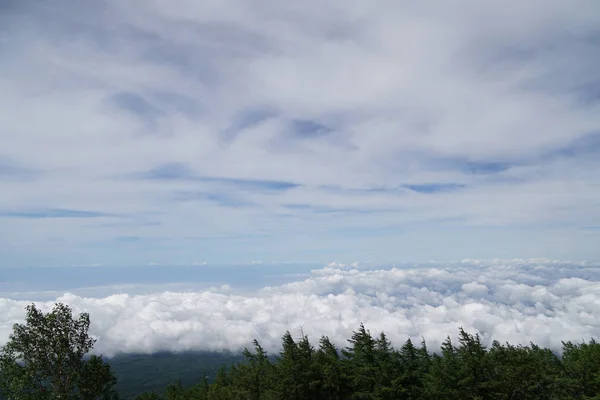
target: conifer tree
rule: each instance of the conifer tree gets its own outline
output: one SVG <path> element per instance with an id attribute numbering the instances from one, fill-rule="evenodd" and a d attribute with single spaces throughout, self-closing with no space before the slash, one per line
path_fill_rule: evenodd
<path id="1" fill-rule="evenodd" d="M 352 399 L 376 399 L 374 392 L 377 380 L 377 365 L 375 351 L 375 341 L 368 330 L 366 330 L 362 323 L 357 331 L 353 332 L 352 338 L 347 341 L 351 344 L 341 351 L 345 357 L 344 364 L 344 374 L 349 380 L 353 390 Z"/>
<path id="2" fill-rule="evenodd" d="M 340 356 L 336 348 L 331 342 L 328 337 L 324 336 L 319 340 L 319 348 L 316 353 L 315 357 L 317 368 L 320 374 L 322 383 L 320 393 L 320 398 L 331 400 L 340 400 L 346 392 L 346 387 L 343 382 L 340 361 Z"/>

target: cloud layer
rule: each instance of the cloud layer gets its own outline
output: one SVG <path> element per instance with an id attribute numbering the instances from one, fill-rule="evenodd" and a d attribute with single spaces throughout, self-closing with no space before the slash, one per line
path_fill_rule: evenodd
<path id="1" fill-rule="evenodd" d="M 493 340 L 527 344 L 531 341 L 558 350 L 562 340 L 587 340 L 600 337 L 600 269 L 598 263 L 570 263 L 547 260 L 523 260 L 480 262 L 468 260 L 453 265 L 427 264 L 414 267 L 397 267 L 381 269 L 331 266 L 313 271 L 308 278 L 284 285 L 264 288 L 252 293 L 237 292 L 229 287 L 198 292 L 164 292 L 148 295 L 118 294 L 102 298 L 88 298 L 67 294 L 56 299 L 72 306 L 76 312 L 89 311 L 92 321 L 91 331 L 98 339 L 96 351 L 109 355 L 118 352 L 151 352 L 159 350 L 240 350 L 256 338 L 270 351 L 278 351 L 282 333 L 288 329 L 296 336 L 302 331 L 316 342 L 322 334 L 327 335 L 339 345 L 345 345 L 345 341 L 362 321 L 374 333 L 385 331 L 397 346 L 409 338 L 419 341 L 424 336 L 433 350 L 449 335 L 455 336 L 460 325 L 472 333 L 479 332 L 487 345 Z M 0 344 L 7 339 L 12 323 L 23 320 L 26 302 L 0 298 Z M 53 302 L 41 302 L 39 306 L 48 311 Z"/>
<path id="2" fill-rule="evenodd" d="M 382 0 L 365 3 L 336 0 L 304 2 L 292 5 L 269 1 L 229 1 L 216 5 L 208 1 L 112 0 L 89 2 L 66 0 L 49 4 L 9 1 L 0 6 L 0 230 L 1 265 L 124 263 L 273 260 L 316 261 L 339 258 L 386 261 L 404 258 L 413 260 L 535 256 L 599 259 L 600 194 L 598 174 L 600 156 L 600 11 L 597 1 L 553 2 L 530 0 L 508 8 L 503 1 L 457 1 L 434 5 Z"/>

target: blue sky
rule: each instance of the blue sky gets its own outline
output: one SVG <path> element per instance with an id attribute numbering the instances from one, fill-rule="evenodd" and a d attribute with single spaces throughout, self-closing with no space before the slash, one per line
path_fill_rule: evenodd
<path id="1" fill-rule="evenodd" d="M 268 1 L 104 1 L 90 2 L 67 0 L 59 2 L 8 1 L 0 4 L 0 266 L 193 264 L 210 263 L 367 261 L 378 262 L 533 257 L 600 260 L 600 4 L 595 0 L 560 2 L 529 0 L 511 8 L 502 1 L 418 3 L 391 1 L 350 2 L 337 0 L 291 3 Z"/>

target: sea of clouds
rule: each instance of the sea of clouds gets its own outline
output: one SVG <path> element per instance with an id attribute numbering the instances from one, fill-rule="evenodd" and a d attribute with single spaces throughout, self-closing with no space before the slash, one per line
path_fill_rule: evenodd
<path id="1" fill-rule="evenodd" d="M 588 262 L 564 262 L 548 260 L 479 261 L 465 260 L 459 263 L 445 264 L 433 263 L 409 266 L 367 267 L 355 264 L 332 263 L 305 276 L 299 275 L 296 281 L 278 286 L 267 287 L 251 292 L 242 292 L 228 286 L 193 292 L 162 292 L 140 295 L 117 294 L 101 298 L 83 297 L 67 293 L 55 299 L 70 305 L 77 312 L 89 312 L 92 320 L 91 332 L 97 337 L 96 352 L 110 355 L 121 352 L 140 352 L 202 350 L 241 350 L 255 338 L 271 352 L 279 349 L 281 335 L 288 329 L 296 336 L 307 334 L 316 344 L 321 335 L 326 335 L 342 346 L 361 322 L 374 334 L 384 330 L 397 347 L 408 338 L 419 341 L 424 337 L 432 351 L 449 335 L 454 338 L 460 325 L 472 333 L 479 333 L 487 345 L 494 340 L 525 344 L 531 342 L 560 351 L 561 340 L 581 341 L 600 336 L 600 264 Z M 28 301 L 0 298 L 0 344 L 6 343 L 14 322 L 23 322 Z M 54 301 L 36 302 L 43 310 L 50 310 Z"/>

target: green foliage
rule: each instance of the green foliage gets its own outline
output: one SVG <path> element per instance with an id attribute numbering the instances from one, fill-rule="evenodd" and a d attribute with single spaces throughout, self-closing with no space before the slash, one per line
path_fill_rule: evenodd
<path id="1" fill-rule="evenodd" d="M 423 398 L 424 386 L 424 382 L 427 373 L 430 369 L 431 359 L 424 340 L 421 344 L 421 347 L 415 347 L 410 337 L 396 354 L 399 366 L 398 372 L 394 378 L 392 384 L 399 398 L 408 399 L 418 399 Z"/>
<path id="2" fill-rule="evenodd" d="M 135 397 L 135 400 L 164 400 L 164 398 L 154 392 L 145 392 Z"/>
<path id="3" fill-rule="evenodd" d="M 330 341 L 328 337 L 323 336 L 320 340 L 319 344 L 319 348 L 315 354 L 314 363 L 320 382 L 319 398 L 335 400 L 342 399 L 347 391 L 347 387 L 345 379 L 343 378 L 339 353 L 334 345 Z"/>
<path id="4" fill-rule="evenodd" d="M 227 367 L 222 365 L 210 383 L 206 371 L 217 359 L 206 358 L 206 364 L 183 363 L 190 369 L 206 368 L 204 373 L 195 373 L 197 384 L 185 386 L 174 378 L 180 371 L 169 377 L 171 383 L 161 390 L 147 392 L 137 396 L 135 400 L 343 400 L 360 399 L 379 400 L 456 399 L 505 400 L 554 399 L 600 399 L 600 345 L 593 340 L 577 344 L 564 342 L 561 357 L 532 343 L 528 346 L 494 343 L 487 349 L 478 335 L 472 335 L 460 328 L 455 343 L 448 337 L 435 355 L 429 352 L 424 340 L 417 346 L 409 339 L 396 351 L 384 333 L 375 337 L 361 324 L 348 341 L 348 345 L 339 351 L 327 337 L 321 337 L 317 350 L 312 346 L 307 335 L 296 339 L 288 332 L 283 334 L 281 352 L 275 357 L 270 357 L 256 339 L 252 348 L 243 350 L 243 358 Z M 43 314 L 32 306 L 28 308 L 27 325 L 16 325 L 9 342 L 2 350 L 0 361 L 1 386 L 11 399 L 107 399 L 115 396 L 113 389 L 115 380 L 110 367 L 98 356 L 84 357 L 94 344 L 88 336 L 89 318 L 85 313 L 74 321 L 68 308 L 58 304 L 51 314 Z M 160 357 L 135 359 L 152 366 Z M 172 366 L 169 360 L 165 365 Z"/>
<path id="5" fill-rule="evenodd" d="M 563 342 L 563 352 L 562 359 L 565 373 L 567 377 L 566 381 L 568 393 L 580 393 L 589 398 L 597 398 L 600 394 L 600 345 L 592 339 L 589 343 L 574 344 L 570 342 Z"/>
<path id="6" fill-rule="evenodd" d="M 77 399 L 88 400 L 113 398 L 115 394 L 113 390 L 116 380 L 108 365 L 99 356 L 84 357 L 93 347 L 95 340 L 88 335 L 90 322 L 89 315 L 85 313 L 74 319 L 71 310 L 68 306 L 58 303 L 50 313 L 45 314 L 33 305 L 27 307 L 26 324 L 15 324 L 8 342 L 0 351 L 0 386 L 7 397 L 14 399 Z"/>
<path id="7" fill-rule="evenodd" d="M 559 358 L 549 350 L 532 344 L 525 346 L 502 345 L 495 341 L 489 349 L 482 345 L 481 338 L 460 329 L 456 346 L 449 337 L 444 341 L 439 352 L 430 355 L 424 340 L 417 347 L 409 338 L 399 350 L 394 349 L 384 333 L 375 338 L 361 325 L 348 341 L 348 345 L 339 352 L 327 337 L 322 337 L 316 350 L 311 346 L 307 336 L 296 341 L 288 331 L 282 336 L 282 350 L 273 364 L 256 341 L 254 351 L 245 350 L 247 361 L 228 369 L 222 369 L 208 391 L 207 399 L 215 400 L 224 399 L 362 399 L 384 400 L 391 399 L 481 399 L 489 400 L 552 399 L 600 399 L 600 345 L 593 341 L 580 344 L 564 343 L 563 357 Z M 186 397 L 199 399 L 205 397 Z"/>
<path id="8" fill-rule="evenodd" d="M 349 381 L 353 389 L 352 399 L 370 399 L 375 398 L 374 395 L 378 372 L 375 347 L 376 343 L 369 331 L 366 330 L 363 324 L 360 324 L 358 331 L 354 332 L 350 340 L 348 339 L 349 345 L 341 351 L 345 358 L 342 362 L 342 366 L 345 378 Z"/>
<path id="9" fill-rule="evenodd" d="M 240 364 L 233 374 L 234 383 L 239 389 L 239 395 L 243 395 L 250 400 L 258 400 L 275 398 L 274 375 L 275 370 L 270 362 L 266 352 L 262 347 L 257 340 L 253 340 L 254 350 L 244 349 L 243 354 L 246 359 L 246 364 Z"/>

